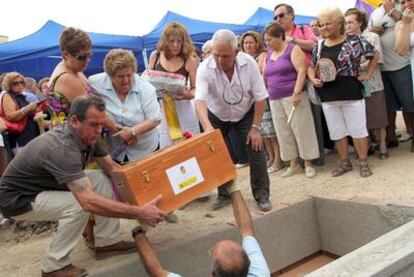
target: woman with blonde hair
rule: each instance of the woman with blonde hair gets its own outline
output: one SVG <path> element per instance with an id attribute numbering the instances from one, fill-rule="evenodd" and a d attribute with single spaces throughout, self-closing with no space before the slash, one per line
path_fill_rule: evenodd
<path id="1" fill-rule="evenodd" d="M 29 103 L 23 94 L 23 91 L 25 87 L 25 81 L 23 76 L 17 72 L 10 72 L 5 75 L 1 85 L 4 92 L 1 96 L 1 107 L 4 118 L 9 121 L 14 122 L 20 122 L 26 120 L 27 122 L 25 127 L 21 133 L 16 133 L 8 132 L 6 138 L 8 146 L 15 156 L 19 148 L 23 147 L 34 138 L 39 135 L 39 129 L 36 122 L 33 119 L 35 111 L 38 103 L 34 102 Z"/>
<path id="2" fill-rule="evenodd" d="M 318 16 L 321 34 L 324 39 L 322 43 L 314 49 L 312 63 L 308 71 L 309 78 L 317 89 L 319 95 L 322 102 L 322 108 L 325 115 L 331 140 L 335 141 L 336 148 L 340 159 L 339 163 L 332 172 L 332 176 L 336 177 L 352 170 L 352 165 L 348 157 L 348 136 L 352 137 L 359 158 L 360 174 L 363 178 L 371 176 L 372 173 L 367 161 L 368 141 L 368 135 L 366 123 L 365 102 L 363 98 L 363 86 L 361 81 L 370 80 L 378 62 L 378 57 L 373 46 L 363 38 L 357 35 L 345 35 L 345 19 L 341 11 L 337 8 L 329 8 L 321 12 Z M 361 61 L 364 56 L 368 61 L 365 72 L 361 70 Z"/>
<path id="3" fill-rule="evenodd" d="M 176 123 L 178 120 L 181 129 L 181 133 L 188 131 L 195 134 L 200 132 L 199 125 L 192 101 L 195 91 L 195 83 L 196 71 L 199 63 L 193 55 L 194 49 L 190 36 L 184 26 L 176 22 L 171 22 L 165 28 L 157 45 L 157 49 L 151 53 L 149 60 L 149 69 L 183 75 L 186 79 L 187 87 L 182 91 L 177 94 L 173 100 L 165 98 L 161 99 L 161 107 L 163 111 L 160 128 L 161 135 L 160 144 L 161 148 L 173 143 L 173 138 L 170 138 L 168 122 L 172 122 L 167 117 L 166 109 L 174 107 L 177 116 L 174 120 Z M 179 220 L 175 214 L 169 214 L 166 221 L 173 222 Z"/>

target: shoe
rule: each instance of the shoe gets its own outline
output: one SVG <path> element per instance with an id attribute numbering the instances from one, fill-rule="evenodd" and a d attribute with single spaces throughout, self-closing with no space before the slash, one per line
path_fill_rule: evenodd
<path id="1" fill-rule="evenodd" d="M 412 136 L 407 133 L 403 133 L 398 139 L 399 142 L 402 143 L 409 141 L 411 138 L 412 140 Z"/>
<path id="2" fill-rule="evenodd" d="M 173 212 L 169 213 L 168 213 L 166 217 L 166 221 L 170 223 L 177 223 L 178 221 L 178 216 Z"/>
<path id="3" fill-rule="evenodd" d="M 396 148 L 400 145 L 399 144 L 398 140 L 394 141 L 391 141 L 387 142 L 387 148 Z"/>
<path id="4" fill-rule="evenodd" d="M 257 204 L 260 210 L 264 212 L 270 211 L 272 209 L 272 205 L 268 199 L 266 198 L 260 198 L 258 202 L 257 200 Z"/>
<path id="5" fill-rule="evenodd" d="M 301 166 L 298 164 L 297 166 L 293 168 L 290 165 L 287 170 L 281 174 L 281 177 L 284 178 L 290 177 L 301 171 Z"/>
<path id="6" fill-rule="evenodd" d="M 313 165 L 320 167 L 325 165 L 325 162 L 323 158 L 317 158 L 316 160 L 315 158 L 312 162 Z"/>
<path id="7" fill-rule="evenodd" d="M 248 163 L 245 163 L 241 164 L 237 164 L 235 165 L 236 169 L 239 169 L 245 167 L 249 165 Z"/>
<path id="8" fill-rule="evenodd" d="M 231 203 L 231 198 L 229 197 L 222 196 L 218 196 L 214 203 L 211 206 L 211 210 L 216 210 L 220 209 L 225 206 Z"/>
<path id="9" fill-rule="evenodd" d="M 384 160 L 388 158 L 389 156 L 388 152 L 381 153 L 380 151 L 379 155 L 379 159 L 382 160 Z"/>
<path id="10" fill-rule="evenodd" d="M 101 247 L 95 247 L 95 256 L 98 260 L 107 258 L 112 256 L 130 253 L 136 252 L 137 251 L 137 247 L 135 242 L 119 241 L 121 242 L 116 243 L 112 245 Z"/>
<path id="11" fill-rule="evenodd" d="M 308 178 L 312 178 L 316 176 L 316 169 L 314 167 L 308 166 L 309 167 L 305 167 L 305 176 Z"/>
<path id="12" fill-rule="evenodd" d="M 50 272 L 45 273 L 45 272 L 42 271 L 42 277 L 81 277 L 86 276 L 89 274 L 88 273 L 85 269 L 76 267 L 71 264 L 68 265 L 63 268 Z"/>
<path id="13" fill-rule="evenodd" d="M 366 163 L 362 164 L 360 164 L 360 175 L 362 178 L 366 178 L 371 176 L 372 174 L 372 172 L 368 164 Z"/>

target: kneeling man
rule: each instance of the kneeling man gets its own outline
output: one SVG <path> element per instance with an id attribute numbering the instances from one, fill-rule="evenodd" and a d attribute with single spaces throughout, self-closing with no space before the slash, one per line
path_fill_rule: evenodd
<path id="1" fill-rule="evenodd" d="M 161 200 L 159 196 L 146 205 L 141 207 L 129 205 L 113 200 L 113 191 L 109 177 L 112 170 L 118 166 L 105 151 L 98 141 L 106 118 L 105 104 L 102 99 L 96 96 L 84 96 L 74 100 L 71 106 L 68 123 L 64 126 L 56 128 L 34 139 L 22 149 L 7 167 L 2 177 L 0 185 L 0 211 L 4 216 L 19 220 L 58 220 L 59 225 L 56 235 L 50 244 L 41 263 L 42 276 L 87 276 L 86 270 L 74 266 L 70 263 L 69 255 L 76 245 L 87 223 L 90 213 L 95 214 L 96 225 L 94 229 L 95 243 L 95 254 L 97 258 L 134 251 L 136 247 L 135 243 L 121 241 L 119 218 L 136 219 L 142 222 L 153 226 L 165 218 L 165 214 L 155 206 Z M 106 174 L 99 170 L 84 171 L 86 161 L 90 155 L 94 156 Z"/>

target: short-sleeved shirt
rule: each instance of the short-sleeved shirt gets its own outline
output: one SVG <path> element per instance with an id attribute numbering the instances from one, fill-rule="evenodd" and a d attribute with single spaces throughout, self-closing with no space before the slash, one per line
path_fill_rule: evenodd
<path id="1" fill-rule="evenodd" d="M 206 101 L 208 110 L 221 120 L 227 122 L 235 122 L 240 121 L 251 108 L 254 103 L 268 98 L 268 93 L 256 62 L 251 56 L 245 53 L 239 52 L 236 57 L 235 68 L 231 81 L 229 81 L 225 73 L 217 65 L 212 55 L 201 63 L 197 71 L 195 99 Z"/>
<path id="2" fill-rule="evenodd" d="M 318 39 L 309 26 L 305 25 L 294 25 L 294 28 L 291 34 L 291 37 L 296 38 L 294 39 L 308 40 L 316 42 L 318 41 Z M 312 52 L 310 51 L 304 51 L 308 64 L 312 63 L 311 62 L 312 56 Z"/>
<path id="3" fill-rule="evenodd" d="M 147 120 L 152 120 L 157 121 L 161 120 L 160 107 L 157 101 L 156 92 L 155 88 L 146 80 L 134 73 L 131 90 L 128 93 L 124 102 L 121 101 L 117 94 L 108 73 L 101 73 L 88 77 L 89 84 L 95 89 L 95 93 L 103 98 L 106 104 L 107 111 L 112 119 L 118 124 L 122 126 L 131 127 Z M 145 133 L 140 135 L 136 143 L 129 145 L 121 151 L 118 151 L 118 155 L 113 158 L 119 161 L 123 161 L 126 154 L 129 160 L 135 160 L 156 150 L 159 144 L 159 132 L 157 127 Z M 119 137 L 109 137 L 109 144 L 114 154 L 115 150 L 124 143 Z"/>
<path id="4" fill-rule="evenodd" d="M 384 33 L 380 36 L 380 40 L 383 52 L 384 58 L 384 62 L 381 66 L 381 71 L 395 71 L 403 68 L 410 63 L 409 53 L 403 56 L 398 55 L 395 50 L 395 26 L 396 22 L 386 13 L 384 7 L 380 6 L 371 13 L 370 18 L 368 25 L 369 28 L 373 27 L 377 27 L 384 26 Z M 396 9 L 401 9 L 397 4 Z"/>
<path id="5" fill-rule="evenodd" d="M 16 216 L 27 212 L 32 209 L 31 204 L 35 199 L 36 195 L 44 191 L 57 190 L 64 191 L 68 191 L 67 183 L 85 177 L 84 169 L 87 159 L 91 154 L 95 157 L 105 157 L 107 154 L 99 142 L 93 146 L 87 146 L 81 140 L 70 125 L 57 127 L 33 140 L 20 150 L 3 173 L 0 183 L 0 212 L 6 216 Z"/>
<path id="6" fill-rule="evenodd" d="M 319 52 L 318 45 L 313 52 L 312 67 L 316 67 L 318 60 L 318 52 L 320 54 L 320 58 L 328 58 L 332 60 L 335 65 L 337 71 L 335 81 L 324 83 L 322 87 L 317 89 L 322 102 L 349 100 L 358 100 L 362 99 L 362 83 L 357 78 L 361 69 L 360 64 L 363 57 L 370 60 L 377 54 L 373 46 L 366 40 L 358 35 L 348 35 L 345 39 L 343 43 L 330 47 L 326 46 L 323 42 L 321 46 L 323 50 Z"/>
<path id="7" fill-rule="evenodd" d="M 379 58 L 379 64 L 376 68 L 373 74 L 371 79 L 363 82 L 365 90 L 366 96 L 370 95 L 371 93 L 380 91 L 384 90 L 384 86 L 383 83 L 380 69 L 380 65 L 383 64 L 384 61 L 383 57 L 383 53 L 380 41 L 379 35 L 372 32 L 366 31 L 362 34 L 362 37 L 366 39 L 370 44 L 374 46 L 376 51 L 377 51 Z M 364 60 L 361 61 L 364 62 Z"/>

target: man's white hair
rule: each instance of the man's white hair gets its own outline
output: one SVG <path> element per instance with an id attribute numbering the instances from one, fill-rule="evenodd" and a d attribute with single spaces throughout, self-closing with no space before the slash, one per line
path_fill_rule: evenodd
<path id="1" fill-rule="evenodd" d="M 215 43 L 226 43 L 231 46 L 234 50 L 238 49 L 238 43 L 237 36 L 231 31 L 226 29 L 222 29 L 215 32 L 212 38 L 212 42 L 213 48 Z"/>

